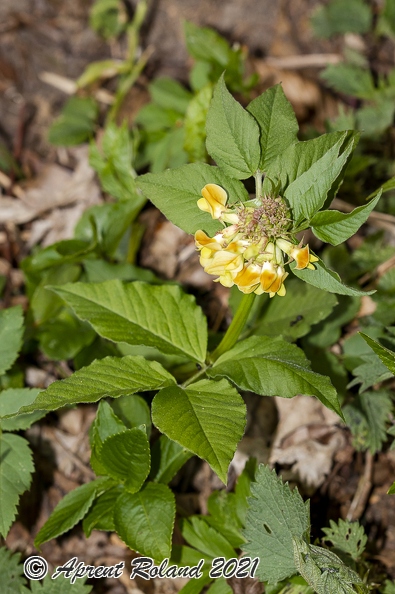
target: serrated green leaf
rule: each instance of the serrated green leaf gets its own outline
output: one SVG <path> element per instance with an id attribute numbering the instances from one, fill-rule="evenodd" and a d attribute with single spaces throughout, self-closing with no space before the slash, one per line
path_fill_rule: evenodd
<path id="1" fill-rule="evenodd" d="M 171 542 L 175 516 L 175 502 L 173 493 L 166 485 L 155 483 L 149 483 L 137 493 L 133 494 L 125 492 L 117 500 L 114 512 L 114 522 L 116 531 L 122 540 L 133 550 L 143 555 L 151 557 L 156 561 L 160 562 L 171 555 Z"/>
<path id="2" fill-rule="evenodd" d="M 122 200 L 131 199 L 137 203 L 142 200 L 136 194 L 134 180 L 136 174 L 132 167 L 133 153 L 132 145 L 128 128 L 126 123 L 119 127 L 111 123 L 107 125 L 101 141 L 102 153 L 99 150 L 96 144 L 92 143 L 90 147 L 89 162 L 98 174 L 103 189 L 115 198 Z"/>
<path id="3" fill-rule="evenodd" d="M 315 396 L 326 406 L 343 417 L 337 397 L 337 394 L 328 377 L 312 372 L 309 368 L 309 363 L 301 350 L 281 339 L 254 336 L 240 342 L 232 349 L 220 357 L 208 372 L 211 377 L 225 377 L 236 384 L 241 390 L 249 390 L 261 395 L 291 398 L 298 394 Z"/>
<path id="4" fill-rule="evenodd" d="M 355 208 L 351 213 L 344 213 L 334 210 L 321 211 L 315 214 L 310 223 L 313 231 L 316 236 L 323 241 L 334 245 L 338 245 L 344 242 L 358 231 L 361 225 L 365 223 L 381 196 L 382 192 L 380 191 L 375 198 L 365 205 Z"/>
<path id="5" fill-rule="evenodd" d="M 72 404 L 94 402 L 104 397 L 116 398 L 125 395 L 130 395 L 140 391 L 154 390 L 175 383 L 174 378 L 158 363 L 154 361 L 148 361 L 142 357 L 125 356 L 121 358 L 115 357 L 108 357 L 95 361 L 90 365 L 77 371 L 68 378 L 54 382 L 44 391 L 40 393 L 32 404 L 23 407 L 17 412 L 21 413 L 32 412 L 36 410 L 55 410 L 63 406 Z"/>
<path id="6" fill-rule="evenodd" d="M 42 544 L 66 532 L 72 528 L 85 516 L 92 504 L 95 498 L 109 488 L 113 487 L 113 482 L 105 476 L 80 486 L 66 494 L 64 498 L 57 505 L 49 518 L 41 528 L 36 537 L 34 543 L 37 548 Z"/>
<path id="7" fill-rule="evenodd" d="M 15 518 L 20 495 L 26 491 L 30 486 L 31 478 L 34 468 L 31 451 L 27 440 L 19 436 L 8 433 L 2 433 L 0 436 L 0 450 L 1 454 L 0 475 L 0 534 L 5 538 L 11 525 Z"/>
<path id="8" fill-rule="evenodd" d="M 100 452 L 100 461 L 106 470 L 106 474 L 124 484 L 126 490 L 131 493 L 136 493 L 143 484 L 148 475 L 150 468 L 150 455 L 149 444 L 146 432 L 135 427 L 108 437 L 102 444 Z"/>
<path id="9" fill-rule="evenodd" d="M 222 170 L 228 175 L 237 179 L 245 179 L 254 175 L 259 166 L 261 156 L 259 139 L 260 135 L 259 127 L 256 121 L 232 96 L 227 89 L 222 75 L 215 88 L 212 101 L 208 110 L 206 127 L 207 139 L 206 144 L 208 152 Z"/>
<path id="10" fill-rule="evenodd" d="M 184 293 L 177 285 L 154 286 L 138 281 L 125 285 L 120 281 L 113 280 L 102 283 L 80 283 L 64 285 L 53 289 L 71 306 L 79 318 L 88 321 L 100 335 L 115 342 L 125 342 L 129 344 L 155 347 L 166 353 L 175 354 L 203 362 L 206 356 L 207 332 L 206 321 L 201 309 L 196 305 L 193 297 Z"/>
<path id="11" fill-rule="evenodd" d="M 314 589 L 317 594 L 357 594 L 354 585 L 356 585 L 358 594 L 368 594 L 368 589 L 357 573 L 344 564 L 340 558 L 332 552 L 323 548 L 308 544 L 298 537 L 293 537 L 295 566 L 304 578 Z"/>
<path id="12" fill-rule="evenodd" d="M 24 576 L 23 566 L 20 562 L 21 553 L 13 553 L 4 546 L 0 548 L 0 570 L 3 582 L 2 587 L 3 594 L 28 594 L 29 590 L 25 586 L 27 582 Z"/>
<path id="13" fill-rule="evenodd" d="M 242 546 L 243 551 L 253 558 L 259 556 L 262 561 L 258 566 L 256 576 L 262 581 L 273 583 L 284 579 L 296 573 L 293 550 L 293 543 L 292 538 L 296 536 L 301 538 L 308 534 L 310 530 L 309 503 L 304 503 L 296 487 L 292 492 L 288 484 L 284 484 L 280 478 L 266 466 L 260 464 L 256 478 L 256 483 L 251 484 L 251 493 L 250 506 L 247 513 L 244 534 L 248 542 Z"/>
<path id="14" fill-rule="evenodd" d="M 316 324 L 327 317 L 331 312 L 337 303 L 336 298 L 331 294 L 310 285 L 306 285 L 297 279 L 290 278 L 287 282 L 287 294 L 281 299 L 272 299 L 265 308 L 256 327 L 256 334 L 260 335 L 276 337 L 281 336 L 286 340 L 293 341 L 307 334 L 312 325 Z"/>
<path id="15" fill-rule="evenodd" d="M 0 426 L 2 431 L 13 431 L 24 430 L 30 427 L 35 422 L 44 416 L 47 413 L 37 410 L 29 414 L 16 415 L 12 418 L 1 418 L 9 415 L 13 415 L 24 405 L 34 402 L 40 392 L 40 389 L 18 388 L 10 388 L 1 392 L 0 393 Z"/>
<path id="16" fill-rule="evenodd" d="M 365 392 L 357 396 L 352 404 L 347 404 L 344 408 L 344 413 L 348 424 L 351 430 L 353 438 L 353 444 L 356 449 L 361 450 L 369 449 L 372 454 L 379 452 L 388 438 L 386 431 L 390 416 L 393 407 L 391 397 L 387 392 L 378 390 L 374 392 Z"/>
<path id="17" fill-rule="evenodd" d="M 184 539 L 192 546 L 203 553 L 213 558 L 223 556 L 228 559 L 237 556 L 234 549 L 229 543 L 226 538 L 213 528 L 209 526 L 203 517 L 192 516 L 188 519 L 183 519 L 181 526 L 181 532 Z"/>
<path id="18" fill-rule="evenodd" d="M 352 369 L 352 373 L 355 377 L 348 385 L 349 389 L 354 386 L 360 384 L 359 390 L 360 394 L 370 387 L 386 380 L 391 377 L 391 372 L 389 372 L 384 364 L 378 358 L 371 355 L 362 355 L 360 358 L 360 364 L 356 366 Z"/>
<path id="19" fill-rule="evenodd" d="M 364 552 L 367 542 L 367 537 L 364 528 L 357 522 L 351 522 L 339 519 L 337 524 L 332 520 L 330 520 L 330 528 L 323 528 L 322 530 L 325 535 L 325 541 L 330 541 L 335 548 L 347 554 L 356 561 L 362 554 Z"/>
<path id="20" fill-rule="evenodd" d="M 195 454 L 207 461 L 225 484 L 227 479 L 227 471 L 237 445 L 243 434 L 245 426 L 245 404 L 235 389 L 225 379 L 218 382 L 210 380 L 201 380 L 185 388 L 174 386 L 161 390 L 155 397 L 152 404 L 152 415 L 153 423 L 167 436 Z"/>
<path id="21" fill-rule="evenodd" d="M 360 331 L 360 335 L 376 354 L 393 375 L 395 375 L 395 353 L 384 347 L 367 335 L 361 332 Z"/>
<path id="22" fill-rule="evenodd" d="M 296 178 L 293 182 L 289 184 L 284 194 L 293 212 L 293 217 L 297 225 L 302 219 L 310 220 L 318 210 L 324 206 L 329 192 L 341 173 L 346 163 L 353 148 L 353 139 L 348 140 L 346 149 L 344 145 L 348 137 L 348 133 L 346 131 L 335 144 L 318 160 L 314 162 L 309 169 Z"/>
<path id="23" fill-rule="evenodd" d="M 21 306 L 15 306 L 0 311 L 0 375 L 4 374 L 12 365 L 15 361 L 22 345 L 22 339 L 24 330 L 23 325 L 23 312 Z"/>
<path id="24" fill-rule="evenodd" d="M 367 69 L 352 64 L 342 63 L 328 65 L 320 75 L 327 83 L 330 87 L 343 94 L 364 99 L 371 99 L 375 93 L 374 81 L 371 72 Z"/>
<path id="25" fill-rule="evenodd" d="M 223 187 L 228 192 L 229 202 L 249 200 L 249 195 L 241 181 L 230 178 L 220 168 L 201 163 L 194 163 L 172 170 L 165 171 L 160 174 L 146 174 L 137 178 L 136 184 L 147 198 L 173 223 L 188 233 L 194 234 L 198 229 L 204 229 L 209 235 L 214 234 L 220 227 L 218 221 L 212 220 L 208 214 L 201 211 L 197 206 L 197 202 L 201 197 L 201 191 L 207 183 L 215 183 Z"/>
<path id="26" fill-rule="evenodd" d="M 118 485 L 108 490 L 94 500 L 91 507 L 83 520 L 83 529 L 85 535 L 88 539 L 93 530 L 115 531 L 114 520 L 114 509 L 117 499 L 124 490 L 123 485 Z"/>
<path id="27" fill-rule="evenodd" d="M 165 435 L 161 435 L 159 439 L 153 445 L 151 454 L 152 458 L 151 471 L 151 477 L 154 482 L 168 484 L 181 467 L 191 458 L 192 453 L 181 446 L 181 445 L 170 439 Z"/>
<path id="28" fill-rule="evenodd" d="M 376 291 L 362 291 L 348 286 L 342 283 L 338 274 L 334 271 L 326 267 L 323 261 L 319 259 L 314 265 L 316 269 L 314 270 L 307 269 L 301 270 L 297 270 L 295 267 L 295 262 L 290 265 L 293 274 L 305 282 L 323 290 L 336 294 L 353 296 L 372 295 Z"/>
<path id="29" fill-rule="evenodd" d="M 287 99 L 280 84 L 268 89 L 262 94 L 251 102 L 247 107 L 247 111 L 251 113 L 258 123 L 261 131 L 260 140 L 262 154 L 259 167 L 262 171 L 266 171 L 268 165 L 290 145 L 297 141 L 297 135 L 299 128 L 295 114 L 291 105 Z"/>
<path id="30" fill-rule="evenodd" d="M 186 111 L 185 124 L 185 133 L 184 150 L 187 152 L 190 162 L 207 161 L 208 158 L 205 143 L 206 138 L 205 123 L 207 118 L 207 114 L 212 97 L 213 91 L 212 85 L 210 84 L 203 87 L 195 97 L 190 102 Z"/>

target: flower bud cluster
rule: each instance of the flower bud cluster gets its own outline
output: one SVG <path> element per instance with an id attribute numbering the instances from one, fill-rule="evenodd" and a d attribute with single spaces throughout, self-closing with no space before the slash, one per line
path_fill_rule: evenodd
<path id="1" fill-rule="evenodd" d="M 215 184 L 207 184 L 202 191 L 202 197 L 197 203 L 199 208 L 224 224 L 224 228 L 213 237 L 209 237 L 204 231 L 198 230 L 195 234 L 196 247 L 200 252 L 200 262 L 206 272 L 218 277 L 215 281 L 227 287 L 235 285 L 244 293 L 269 294 L 271 298 L 276 294 L 282 296 L 286 293 L 284 282 L 288 274 L 283 267 L 289 262 L 295 260 L 297 269 L 314 268 L 313 263 L 319 259 L 310 253 L 309 246 L 296 245 L 289 241 L 287 230 L 290 224 L 287 207 L 281 197 L 263 197 L 259 206 L 253 207 L 237 204 L 227 207 L 227 194 L 223 188 Z M 284 263 L 284 254 L 288 256 L 288 261 Z"/>

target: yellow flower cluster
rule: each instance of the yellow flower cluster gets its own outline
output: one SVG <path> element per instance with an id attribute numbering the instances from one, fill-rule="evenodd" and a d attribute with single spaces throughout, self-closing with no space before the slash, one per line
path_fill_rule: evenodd
<path id="1" fill-rule="evenodd" d="M 236 204 L 233 208 L 227 208 L 227 194 L 223 188 L 215 184 L 207 184 L 202 190 L 202 197 L 197 203 L 199 208 L 224 224 L 224 229 L 213 237 L 209 237 L 204 231 L 198 230 L 195 234 L 196 247 L 200 252 L 200 262 L 206 273 L 219 276 L 214 280 L 229 288 L 235 284 L 244 293 L 269 294 L 271 298 L 276 294 L 282 296 L 286 293 L 284 282 L 288 274 L 284 268 L 284 253 L 289 257 L 289 261 L 296 260 L 296 269 L 314 268 L 313 263 L 319 259 L 310 253 L 309 246 L 296 245 L 284 238 L 289 223 L 286 206 L 281 199 L 263 198 L 261 206 L 255 208 Z"/>

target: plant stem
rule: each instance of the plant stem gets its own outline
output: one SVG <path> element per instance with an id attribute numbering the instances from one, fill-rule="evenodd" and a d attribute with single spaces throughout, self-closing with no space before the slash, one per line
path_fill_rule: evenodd
<path id="1" fill-rule="evenodd" d="M 209 361 L 212 363 L 216 361 L 220 356 L 232 348 L 236 343 L 245 325 L 255 299 L 255 293 L 248 294 L 244 294 L 242 299 L 234 317 L 222 340 L 218 346 L 209 357 Z"/>
<path id="2" fill-rule="evenodd" d="M 259 169 L 256 173 L 255 176 L 256 197 L 257 198 L 262 198 L 262 182 L 263 178 L 262 173 Z"/>

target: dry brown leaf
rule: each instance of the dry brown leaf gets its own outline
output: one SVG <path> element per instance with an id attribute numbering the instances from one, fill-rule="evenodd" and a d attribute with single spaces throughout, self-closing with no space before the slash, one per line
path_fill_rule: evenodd
<path id="1" fill-rule="evenodd" d="M 279 421 L 270 458 L 270 464 L 285 465 L 291 469 L 282 472 L 284 478 L 290 480 L 298 480 L 310 487 L 317 487 L 322 484 L 326 476 L 330 472 L 335 454 L 346 445 L 344 433 L 339 426 L 339 417 L 314 398 L 300 395 L 290 399 L 276 398 L 279 416 Z"/>

